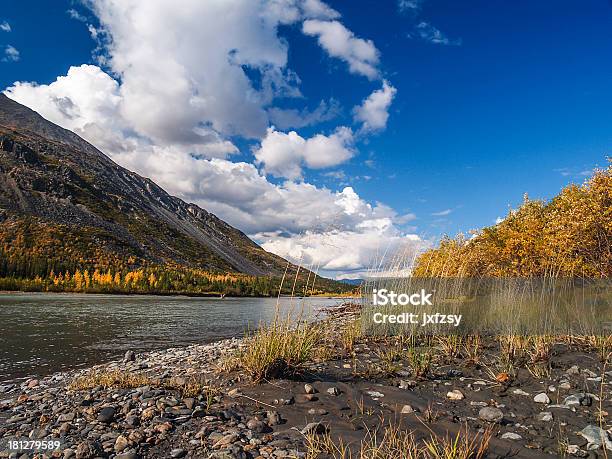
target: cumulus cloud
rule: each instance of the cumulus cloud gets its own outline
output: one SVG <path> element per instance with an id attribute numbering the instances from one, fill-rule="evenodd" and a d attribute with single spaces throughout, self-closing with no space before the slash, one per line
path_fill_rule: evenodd
<path id="1" fill-rule="evenodd" d="M 20 60 L 20 53 L 15 47 L 11 45 L 7 45 L 4 49 L 4 56 L 2 60 L 2 61 L 7 62 L 16 62 Z"/>
<path id="2" fill-rule="evenodd" d="M 4 21 L 0 22 L 0 30 L 4 32 L 11 32 L 12 29 L 10 25 L 7 21 Z"/>
<path id="3" fill-rule="evenodd" d="M 385 80 L 382 88 L 373 92 L 363 101 L 361 105 L 354 108 L 353 112 L 355 121 L 362 123 L 362 131 L 374 131 L 385 130 L 389 115 L 389 109 L 397 90 Z"/>
<path id="4" fill-rule="evenodd" d="M 418 24 L 415 28 L 415 32 L 413 34 L 409 34 L 409 37 L 416 38 L 435 44 L 455 46 L 460 46 L 462 43 L 461 39 L 456 39 L 454 40 L 449 38 L 443 33 L 438 29 L 432 25 L 428 23 L 423 21 Z"/>
<path id="5" fill-rule="evenodd" d="M 340 109 L 335 101 L 323 102 L 314 110 L 280 109 L 274 106 L 278 97 L 301 97 L 300 78 L 287 67 L 288 42 L 278 35 L 279 26 L 303 23 L 305 34 L 316 36 L 324 49 L 332 56 L 346 60 L 352 72 L 374 78 L 378 77 L 378 52 L 371 41 L 361 40 L 337 21 L 341 14 L 319 0 L 239 0 L 211 2 L 184 0 L 179 5 L 161 1 L 142 2 L 138 0 L 86 0 L 100 23 L 90 27 L 98 46 L 100 65 L 75 66 L 49 84 L 18 82 L 4 91 L 8 96 L 38 111 L 46 118 L 81 135 L 121 165 L 155 181 L 172 194 L 199 205 L 246 232 L 268 249 L 297 261 L 301 258 L 313 266 L 322 265 L 324 274 L 341 275 L 346 268 L 351 274 L 366 271 L 377 251 L 419 241 L 399 229 L 408 219 L 382 204 L 369 204 L 350 187 L 337 191 L 299 181 L 303 168 L 322 169 L 345 163 L 355 154 L 354 132 L 344 125 L 331 132 L 304 137 L 294 131 L 284 132 L 269 127 L 272 121 L 281 129 L 299 128 L 331 119 Z M 256 139 L 255 163 L 230 161 L 238 150 L 230 138 Z M 289 179 L 279 184 L 269 181 L 266 172 Z"/>
<path id="6" fill-rule="evenodd" d="M 308 139 L 304 139 L 294 131 L 287 133 L 277 131 L 273 128 L 269 128 L 266 137 L 262 140 L 261 145 L 254 153 L 257 163 L 263 165 L 265 172 L 277 176 L 295 180 L 302 177 L 302 165 L 315 169 L 320 169 L 338 165 L 348 160 L 354 155 L 353 145 L 353 134 L 351 129 L 346 127 L 340 127 L 332 134 L 328 136 L 318 134 Z"/>
<path id="7" fill-rule="evenodd" d="M 379 75 L 379 71 L 377 67 L 379 63 L 379 52 L 372 41 L 358 38 L 339 21 L 326 21 L 313 19 L 304 21 L 302 29 L 304 34 L 311 36 L 317 37 L 319 44 L 330 56 L 341 59 L 348 63 L 350 72 L 353 73 L 363 75 L 370 79 L 376 79 Z"/>

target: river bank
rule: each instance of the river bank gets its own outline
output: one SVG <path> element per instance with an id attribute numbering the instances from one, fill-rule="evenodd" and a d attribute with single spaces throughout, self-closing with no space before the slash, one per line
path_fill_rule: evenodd
<path id="1" fill-rule="evenodd" d="M 601 444 L 612 448 L 610 416 L 612 371 L 602 363 L 596 342 L 587 337 L 558 337 L 543 341 L 515 341 L 483 337 L 477 340 L 437 337 L 421 342 L 347 335 L 353 316 L 347 312 L 331 317 L 325 346 L 296 377 L 283 377 L 255 384 L 242 370 L 229 363 L 234 355 L 248 343 L 239 339 L 136 354 L 128 350 L 123 359 L 85 369 L 61 373 L 0 388 L 0 438 L 61 439 L 59 451 L 37 457 L 94 458 L 166 458 L 170 457 L 221 458 L 341 457 L 341 445 L 350 445 L 355 454 L 375 431 L 380 438 L 398 426 L 402 432 L 413 432 L 413 443 L 458 436 L 487 444 L 485 457 L 605 457 Z M 9 457 L 34 457 L 15 454 Z"/>

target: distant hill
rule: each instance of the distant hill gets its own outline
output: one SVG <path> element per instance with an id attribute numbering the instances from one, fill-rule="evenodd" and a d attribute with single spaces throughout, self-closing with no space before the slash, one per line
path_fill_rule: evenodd
<path id="1" fill-rule="evenodd" d="M 157 285 L 164 270 L 174 272 L 172 279 L 190 279 L 204 273 L 235 273 L 243 276 L 277 278 L 294 275 L 298 268 L 278 256 L 265 251 L 243 233 L 202 208 L 170 195 L 152 181 L 120 166 L 79 136 L 48 121 L 35 112 L 0 93 L 0 277 L 31 278 L 62 275 L 61 283 L 78 271 L 90 275 L 94 272 L 109 274 L 114 278 L 118 272 L 120 281 L 128 272 L 141 270 L 140 277 L 154 275 Z M 346 289 L 344 284 L 317 278 L 317 282 L 333 291 Z M 315 279 L 314 275 L 302 269 L 301 279 L 311 278 L 310 282 Z M 173 288 L 173 283 L 165 283 L 168 290 Z"/>

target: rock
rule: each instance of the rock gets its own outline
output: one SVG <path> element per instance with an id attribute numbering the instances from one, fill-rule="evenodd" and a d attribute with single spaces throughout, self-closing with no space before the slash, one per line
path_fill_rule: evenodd
<path id="1" fill-rule="evenodd" d="M 320 422 L 311 422 L 306 425 L 301 431 L 302 435 L 313 434 L 322 434 L 327 433 L 328 429 L 326 425 Z"/>
<path id="2" fill-rule="evenodd" d="M 318 409 L 312 408 L 308 410 L 308 414 L 315 415 L 323 416 L 328 414 L 328 411 L 324 409 L 320 408 Z"/>
<path id="3" fill-rule="evenodd" d="M 548 404 L 550 403 L 550 399 L 546 393 L 540 393 L 536 395 L 533 400 L 537 403 Z"/>
<path id="4" fill-rule="evenodd" d="M 327 389 L 327 392 L 329 395 L 336 396 L 340 395 L 340 390 L 336 387 L 335 386 Z"/>
<path id="5" fill-rule="evenodd" d="M 542 412 L 538 414 L 536 418 L 538 421 L 545 422 L 551 422 L 553 419 L 553 414 L 550 412 Z"/>
<path id="6" fill-rule="evenodd" d="M 186 455 L 187 453 L 188 452 L 184 449 L 180 448 L 176 448 L 176 449 L 171 450 L 170 454 L 171 458 L 180 458 Z"/>
<path id="7" fill-rule="evenodd" d="M 235 442 L 239 439 L 239 438 L 238 434 L 234 433 L 233 433 L 226 435 L 221 438 L 215 443 L 214 443 L 213 447 L 217 448 L 219 447 L 226 446 Z"/>
<path id="8" fill-rule="evenodd" d="M 131 350 L 127 350 L 125 354 L 123 360 L 124 363 L 135 361 L 136 359 L 135 353 Z"/>
<path id="9" fill-rule="evenodd" d="M 76 447 L 75 455 L 77 459 L 90 459 L 95 457 L 99 455 L 100 450 L 99 446 L 95 443 L 87 441 L 83 441 Z"/>
<path id="10" fill-rule="evenodd" d="M 141 414 L 141 419 L 146 421 L 151 419 L 155 416 L 156 412 L 156 407 L 149 407 L 145 409 L 144 409 L 142 413 Z"/>
<path id="11" fill-rule="evenodd" d="M 558 388 L 563 390 L 567 390 L 571 389 L 571 384 L 567 381 L 561 381 L 558 386 Z"/>
<path id="12" fill-rule="evenodd" d="M 402 407 L 401 414 L 409 414 L 418 412 L 418 410 L 414 409 L 412 406 L 407 404 Z"/>
<path id="13" fill-rule="evenodd" d="M 591 406 L 592 402 L 592 398 L 589 394 L 581 393 L 570 395 L 566 397 L 563 402 L 563 405 L 570 406 Z"/>
<path id="14" fill-rule="evenodd" d="M 280 415 L 277 411 L 267 411 L 267 415 L 268 423 L 269 426 L 273 426 L 278 425 L 282 423 L 282 419 Z"/>
<path id="15" fill-rule="evenodd" d="M 59 416 L 58 418 L 58 422 L 61 423 L 68 422 L 72 422 L 75 418 L 75 413 L 73 412 L 69 412 L 71 413 L 66 413 Z"/>
<path id="16" fill-rule="evenodd" d="M 308 383 L 304 385 L 304 389 L 306 394 L 313 394 L 317 392 L 315 388 L 310 383 L 309 385 Z"/>
<path id="17" fill-rule="evenodd" d="M 575 365 L 566 370 L 566 374 L 571 375 L 576 375 L 580 374 L 580 370 L 578 366 L 576 365 Z"/>
<path id="18" fill-rule="evenodd" d="M 510 440 L 521 440 L 522 438 L 522 436 L 518 434 L 511 432 L 507 432 L 500 436 L 501 439 Z"/>
<path id="19" fill-rule="evenodd" d="M 503 417 L 503 413 L 500 409 L 492 407 L 484 407 L 478 412 L 478 417 L 482 420 L 489 422 L 498 423 L 502 421 Z"/>
<path id="20" fill-rule="evenodd" d="M 417 386 L 417 382 L 412 380 L 401 380 L 399 383 L 399 388 L 402 389 L 411 389 Z"/>
<path id="21" fill-rule="evenodd" d="M 129 451 L 131 452 L 126 452 L 119 454 L 115 456 L 115 459 L 138 459 L 138 457 L 139 457 L 137 453 L 133 451 Z"/>
<path id="22" fill-rule="evenodd" d="M 513 392 L 513 394 L 517 395 L 526 396 L 530 396 L 530 394 L 529 393 L 524 391 L 520 389 L 515 389 Z"/>
<path id="23" fill-rule="evenodd" d="M 379 398 L 384 397 L 384 394 L 380 392 L 376 391 L 366 391 L 366 394 L 372 397 L 373 398 Z"/>
<path id="24" fill-rule="evenodd" d="M 447 394 L 447 398 L 451 400 L 463 400 L 465 397 L 463 393 L 459 390 L 455 389 L 456 390 L 449 391 Z"/>
<path id="25" fill-rule="evenodd" d="M 262 421 L 255 418 L 251 419 L 247 422 L 246 427 L 250 430 L 256 433 L 263 433 L 270 432 L 271 430 L 269 426 L 265 423 Z"/>
<path id="26" fill-rule="evenodd" d="M 591 445 L 597 445 L 597 447 L 601 447 L 605 444 L 605 448 L 612 451 L 612 443 L 607 432 L 598 426 L 594 425 L 589 425 L 582 430 L 578 434 L 586 439 L 589 444 L 586 449 L 590 449 Z"/>
<path id="27" fill-rule="evenodd" d="M 192 410 L 194 410 L 193 409 L 195 405 L 195 399 L 193 398 L 185 398 L 184 400 L 183 398 L 183 403 L 187 409 Z"/>
<path id="28" fill-rule="evenodd" d="M 113 419 L 115 415 L 115 407 L 109 406 L 102 408 L 99 413 L 97 419 L 99 422 L 106 423 L 110 423 Z"/>
<path id="29" fill-rule="evenodd" d="M 230 397 L 235 398 L 242 395 L 242 394 L 239 388 L 235 388 L 228 391 L 227 395 Z"/>
<path id="30" fill-rule="evenodd" d="M 121 452 L 126 449 L 129 444 L 129 443 L 128 439 L 124 436 L 123 435 L 119 435 L 115 440 L 114 449 L 117 452 Z"/>
<path id="31" fill-rule="evenodd" d="M 39 380 L 35 379 L 34 379 L 27 381 L 27 388 L 33 388 L 39 385 Z"/>

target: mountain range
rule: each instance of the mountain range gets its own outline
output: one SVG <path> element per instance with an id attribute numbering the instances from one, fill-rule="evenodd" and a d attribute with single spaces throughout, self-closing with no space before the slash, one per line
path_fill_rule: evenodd
<path id="1" fill-rule="evenodd" d="M 103 153 L 74 133 L 50 122 L 32 110 L 0 94 L 0 254 L 2 275 L 33 276 L 79 269 L 104 270 L 133 269 L 142 266 L 161 266 L 221 273 L 228 272 L 256 276 L 278 277 L 295 274 L 299 269 L 284 259 L 266 251 L 240 231 L 199 206 L 170 195 L 151 180 L 119 166 Z"/>

